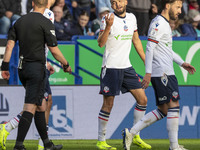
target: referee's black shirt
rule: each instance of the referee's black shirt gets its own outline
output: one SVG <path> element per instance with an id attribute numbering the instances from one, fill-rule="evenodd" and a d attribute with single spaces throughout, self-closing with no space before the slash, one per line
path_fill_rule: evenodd
<path id="1" fill-rule="evenodd" d="M 23 56 L 25 61 L 37 61 L 43 63 L 47 62 L 46 61 L 45 52 L 45 44 L 52 47 L 57 46 L 57 42 L 55 34 L 55 30 L 54 26 L 50 20 L 46 18 L 40 13 L 35 12 L 31 12 L 26 15 L 22 16 L 21 18 L 17 20 L 11 29 L 8 34 L 8 40 L 13 40 L 16 42 L 18 39 L 20 49 L 19 56 Z"/>

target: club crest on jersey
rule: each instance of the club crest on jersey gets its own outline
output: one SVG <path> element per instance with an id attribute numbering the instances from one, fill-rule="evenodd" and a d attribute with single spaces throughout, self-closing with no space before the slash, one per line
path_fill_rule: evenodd
<path id="1" fill-rule="evenodd" d="M 110 92 L 109 91 L 109 87 L 105 86 L 103 91 L 106 93 Z"/>
<path id="2" fill-rule="evenodd" d="M 128 26 L 126 25 L 124 25 L 124 31 L 128 31 Z"/>
<path id="3" fill-rule="evenodd" d="M 161 82 L 162 82 L 164 86 L 167 86 L 168 80 L 167 75 L 165 73 L 161 78 Z"/>

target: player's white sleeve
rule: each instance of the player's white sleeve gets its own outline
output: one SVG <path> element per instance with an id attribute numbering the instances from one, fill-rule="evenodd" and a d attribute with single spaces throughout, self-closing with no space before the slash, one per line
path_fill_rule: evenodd
<path id="1" fill-rule="evenodd" d="M 131 13 L 133 20 L 133 25 L 134 31 L 137 31 L 138 27 L 137 29 L 137 20 L 134 14 Z"/>
<path id="2" fill-rule="evenodd" d="M 179 65 L 181 66 L 184 62 L 182 58 L 177 54 L 173 51 L 172 50 L 173 54 L 173 61 Z"/>
<path id="3" fill-rule="evenodd" d="M 148 73 L 152 73 L 152 68 L 153 56 L 153 52 L 155 48 L 157 45 L 157 44 L 151 41 L 148 41 L 146 47 L 145 63 L 145 72 Z"/>

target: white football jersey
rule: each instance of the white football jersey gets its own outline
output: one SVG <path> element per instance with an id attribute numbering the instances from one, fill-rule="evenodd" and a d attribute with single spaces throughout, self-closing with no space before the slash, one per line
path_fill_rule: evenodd
<path id="1" fill-rule="evenodd" d="M 43 16 L 44 16 L 50 20 L 51 20 L 54 25 L 54 14 L 50 9 L 46 8 L 43 14 Z M 49 50 L 46 44 L 45 46 L 45 55 L 47 59 L 48 52 Z"/>
<path id="2" fill-rule="evenodd" d="M 134 31 L 137 31 L 137 26 L 136 17 L 131 13 L 126 13 L 126 16 L 124 17 L 123 18 L 114 14 L 114 21 L 109 34 L 108 39 L 105 46 L 105 49 L 103 57 L 103 62 L 102 67 L 106 66 L 108 68 L 115 68 L 122 69 L 127 68 L 132 66 L 129 59 L 129 55 L 131 50 L 132 40 L 132 36 L 133 38 Z M 103 17 L 101 22 L 100 29 L 102 31 L 105 29 L 106 25 L 105 17 Z"/>
<path id="3" fill-rule="evenodd" d="M 153 77 L 159 77 L 164 75 L 165 74 L 170 75 L 174 75 L 173 61 L 175 61 L 177 64 L 182 65 L 184 61 L 172 50 L 172 33 L 168 20 L 162 16 L 161 15 L 157 15 L 152 21 L 149 28 L 148 35 L 148 40 L 146 48 L 145 67 L 146 73 L 151 73 L 152 78 Z"/>
<path id="4" fill-rule="evenodd" d="M 43 15 L 47 18 L 52 21 L 53 25 L 54 23 L 54 14 L 50 9 L 46 8 Z"/>

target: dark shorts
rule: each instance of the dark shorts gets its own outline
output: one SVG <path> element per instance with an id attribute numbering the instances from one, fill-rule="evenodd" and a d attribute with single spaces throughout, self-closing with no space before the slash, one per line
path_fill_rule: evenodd
<path id="1" fill-rule="evenodd" d="M 176 101 L 180 99 L 179 91 L 178 86 L 178 82 L 175 76 L 176 75 L 171 75 L 169 76 L 165 75 L 162 77 L 152 77 L 151 80 L 152 86 L 153 86 L 156 98 L 156 105 L 162 105 L 162 104 L 170 102 L 172 99 L 172 101 Z"/>
<path id="2" fill-rule="evenodd" d="M 47 102 L 48 100 L 48 95 L 52 94 L 52 92 L 50 86 L 49 80 L 50 72 L 47 68 L 46 70 L 46 80 L 45 91 L 44 96 Z"/>
<path id="3" fill-rule="evenodd" d="M 30 104 L 35 104 L 39 106 L 41 106 L 42 100 L 44 97 L 45 85 L 46 79 L 45 81 L 46 73 L 45 75 L 46 69 L 45 65 L 39 62 L 24 62 L 23 65 L 22 69 L 18 69 L 19 76 L 20 80 L 26 91 L 25 96 L 25 103 Z"/>
<path id="4" fill-rule="evenodd" d="M 124 93 L 128 92 L 132 89 L 137 89 L 141 88 L 141 84 L 140 79 L 135 71 L 132 67 L 128 67 L 130 68 L 122 69 L 102 68 L 101 72 L 100 83 L 100 94 L 106 95 L 108 96 L 112 96 L 119 95 L 121 90 L 122 93 Z"/>

